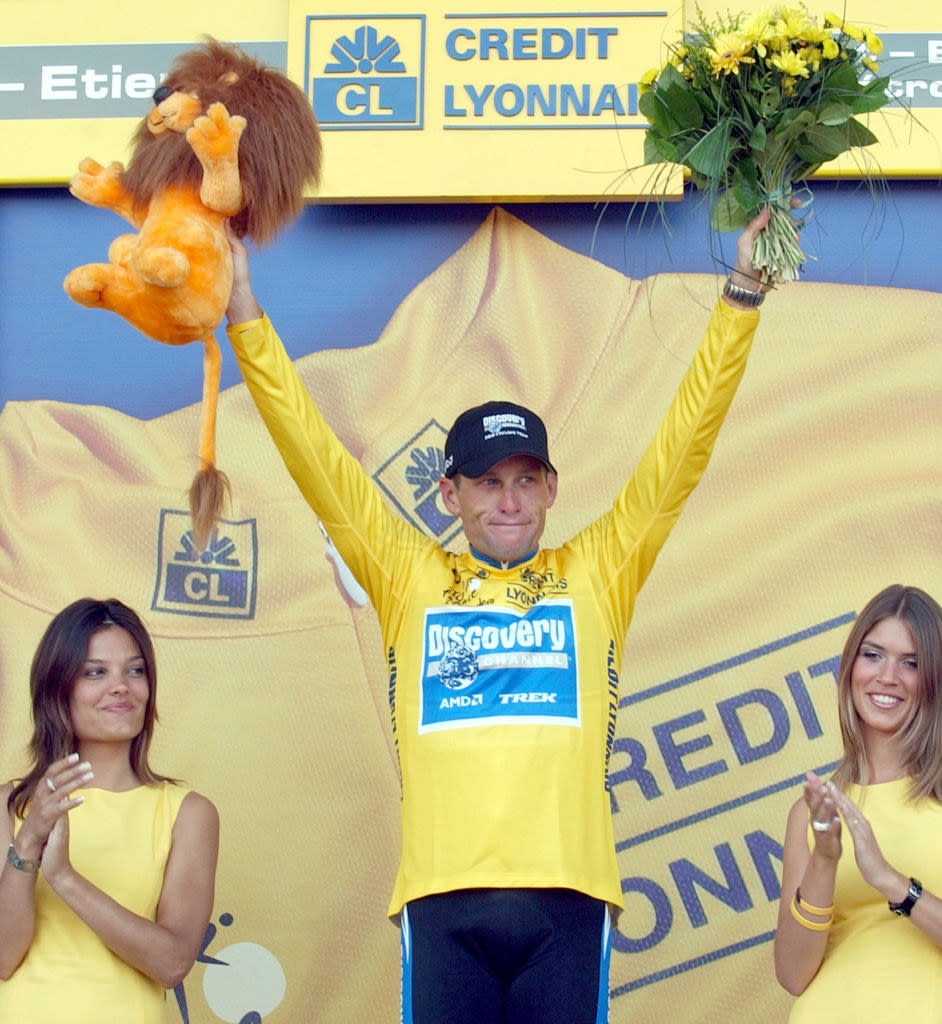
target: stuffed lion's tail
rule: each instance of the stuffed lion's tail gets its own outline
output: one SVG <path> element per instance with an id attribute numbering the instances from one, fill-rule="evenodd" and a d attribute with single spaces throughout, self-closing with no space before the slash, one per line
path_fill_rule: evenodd
<path id="1" fill-rule="evenodd" d="M 189 497 L 193 538 L 197 550 L 203 551 L 208 543 L 213 529 L 221 516 L 230 490 L 228 478 L 216 466 L 215 439 L 217 406 L 220 380 L 221 356 L 219 346 L 214 336 L 204 339 L 204 371 L 199 458 L 200 468 L 190 488 Z"/>

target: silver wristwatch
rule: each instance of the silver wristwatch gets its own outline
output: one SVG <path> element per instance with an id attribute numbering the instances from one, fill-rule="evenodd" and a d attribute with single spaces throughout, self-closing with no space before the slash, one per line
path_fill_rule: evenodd
<path id="1" fill-rule="evenodd" d="M 734 284 L 730 276 L 726 281 L 722 292 L 724 296 L 742 304 L 753 308 L 757 308 L 761 305 L 765 298 L 765 292 L 753 291 Z"/>
<path id="2" fill-rule="evenodd" d="M 38 871 L 41 865 L 41 860 L 22 859 L 15 851 L 13 843 L 8 846 L 7 857 L 7 861 L 17 870 L 26 873 L 34 874 Z"/>

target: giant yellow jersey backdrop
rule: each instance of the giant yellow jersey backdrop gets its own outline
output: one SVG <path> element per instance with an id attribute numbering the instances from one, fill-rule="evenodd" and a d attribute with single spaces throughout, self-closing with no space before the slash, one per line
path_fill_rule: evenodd
<path id="1" fill-rule="evenodd" d="M 834 704 L 835 662 L 854 614 L 874 592 L 897 579 L 939 593 L 939 362 L 935 336 L 942 296 L 913 290 L 799 283 L 776 291 L 766 302 L 749 366 L 709 467 L 640 594 L 626 649 L 618 727 L 611 764 L 611 798 L 625 906 L 615 938 L 611 981 L 613 1022 L 695 1021 L 784 1021 L 789 1000 L 773 981 L 771 954 L 785 816 L 804 772 L 833 764 L 840 747 Z M 0 757 L 5 777 L 22 770 L 28 730 L 26 684 L 31 653 L 51 615 L 78 594 L 116 595 L 141 610 L 157 641 L 161 714 L 154 763 L 210 796 L 221 810 L 222 844 L 217 899 L 207 946 L 180 992 L 168 994 L 168 1021 L 391 1022 L 398 1017 L 398 933 L 384 917 L 398 857 L 398 784 L 377 624 L 284 470 L 242 385 L 221 396 L 219 449 L 233 486 L 232 504 L 207 554 L 192 552 L 183 497 L 198 409 L 194 406 L 145 422 L 105 408 L 44 401 L 7 403 L 0 415 Z M 560 247 L 502 210 L 494 210 L 468 242 L 406 297 L 378 341 L 369 348 L 315 353 L 298 361 L 301 374 L 331 423 L 399 513 L 447 543 L 459 544 L 457 525 L 434 498 L 444 430 L 458 411 L 498 391 L 543 411 L 561 486 L 545 539 L 554 544 L 604 509 L 646 446 L 701 335 L 722 280 L 711 275 L 660 275 L 646 280 L 628 320 L 615 333 L 600 330 L 592 316 L 600 298 L 628 287 L 623 275 Z M 511 284 L 519 274 L 530 280 L 525 300 Z M 546 315 L 546 295 L 566 314 Z"/>

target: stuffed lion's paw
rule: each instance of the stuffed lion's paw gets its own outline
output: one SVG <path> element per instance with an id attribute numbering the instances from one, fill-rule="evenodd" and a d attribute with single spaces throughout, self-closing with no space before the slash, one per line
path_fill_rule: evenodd
<path id="1" fill-rule="evenodd" d="M 64 286 L 66 293 L 76 302 L 88 308 L 97 308 L 105 306 L 104 293 L 113 280 L 113 268 L 106 264 L 90 264 L 76 268 L 69 273 L 65 279 Z"/>
<path id="2" fill-rule="evenodd" d="M 231 116 L 226 108 L 222 103 L 217 102 L 210 105 L 206 113 L 198 117 L 187 131 L 186 135 L 187 141 L 201 161 L 207 160 L 211 161 L 229 157 L 238 151 L 238 144 L 247 123 L 245 118 L 239 115 Z"/>
<path id="3" fill-rule="evenodd" d="M 128 195 L 121 178 L 124 168 L 120 162 L 114 161 L 106 167 L 91 158 L 84 158 L 79 165 L 79 170 L 71 179 L 69 189 L 72 195 L 89 205 L 114 209 L 122 207 L 127 203 Z"/>
<path id="4" fill-rule="evenodd" d="M 186 133 L 186 140 L 203 167 L 204 175 L 200 191 L 201 198 L 207 207 L 225 215 L 234 215 L 242 208 L 243 196 L 238 167 L 238 153 L 239 141 L 247 123 L 245 118 L 239 115 L 230 116 L 226 107 L 221 103 L 217 102 L 210 105 L 206 113 L 198 117 Z"/>

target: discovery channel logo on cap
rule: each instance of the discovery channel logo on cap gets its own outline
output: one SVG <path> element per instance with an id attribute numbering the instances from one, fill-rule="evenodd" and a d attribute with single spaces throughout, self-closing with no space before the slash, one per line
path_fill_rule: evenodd
<path id="1" fill-rule="evenodd" d="M 311 15 L 307 19 L 305 51 L 305 77 L 309 86 L 315 114 L 323 130 L 421 129 L 423 125 L 423 103 L 425 15 L 379 16 L 353 16 Z"/>

